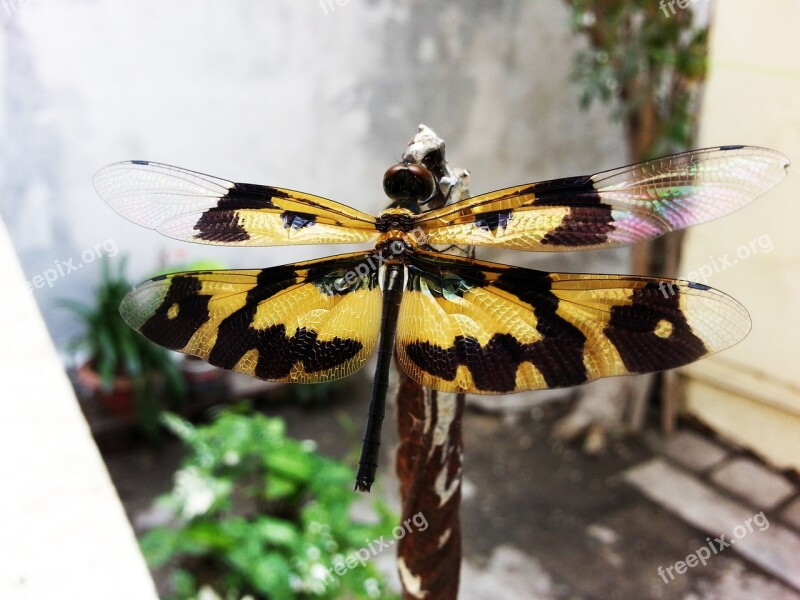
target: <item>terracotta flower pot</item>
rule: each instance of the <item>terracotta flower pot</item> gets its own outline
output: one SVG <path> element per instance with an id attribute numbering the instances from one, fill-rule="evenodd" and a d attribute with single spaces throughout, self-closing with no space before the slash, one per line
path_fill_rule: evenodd
<path id="1" fill-rule="evenodd" d="M 180 361 L 180 368 L 189 389 L 190 395 L 196 399 L 223 397 L 227 395 L 229 372 L 211 365 L 196 357 L 187 355 Z"/>
<path id="2" fill-rule="evenodd" d="M 93 397 L 97 398 L 103 407 L 112 414 L 125 417 L 135 417 L 136 410 L 133 387 L 133 383 L 130 377 L 126 375 L 119 375 L 115 376 L 112 388 L 109 392 L 103 388 L 101 377 L 94 369 L 90 361 L 81 365 L 77 371 L 77 378 L 81 385 L 91 392 Z"/>

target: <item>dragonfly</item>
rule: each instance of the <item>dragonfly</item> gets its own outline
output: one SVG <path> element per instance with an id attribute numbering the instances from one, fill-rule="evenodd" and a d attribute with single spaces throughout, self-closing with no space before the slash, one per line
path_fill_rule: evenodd
<path id="1" fill-rule="evenodd" d="M 779 152 L 752 146 L 730 145 L 685 152 L 598 173 L 519 185 L 452 202 L 453 181 L 445 182 L 433 167 L 405 158 L 385 172 L 383 186 L 391 204 L 377 216 L 325 198 L 280 187 L 236 182 L 156 162 L 134 160 L 108 165 L 94 176 L 95 189 L 111 208 L 133 222 L 178 240 L 224 246 L 372 243 L 369 249 L 261 269 L 180 272 L 151 278 L 129 291 L 119 310 L 128 325 L 159 345 L 201 358 L 219 367 L 273 382 L 316 383 L 344 378 L 360 370 L 377 350 L 377 363 L 355 488 L 368 493 L 375 479 L 392 359 L 415 381 L 438 391 L 477 394 L 501 394 L 578 385 L 603 377 L 654 372 L 679 367 L 733 346 L 748 334 L 751 324 L 747 310 L 731 297 L 702 283 L 644 276 L 548 272 L 457 256 L 441 250 L 452 245 L 553 252 L 597 249 L 628 245 L 718 218 L 741 208 L 776 185 L 786 174 L 790 160 Z"/>

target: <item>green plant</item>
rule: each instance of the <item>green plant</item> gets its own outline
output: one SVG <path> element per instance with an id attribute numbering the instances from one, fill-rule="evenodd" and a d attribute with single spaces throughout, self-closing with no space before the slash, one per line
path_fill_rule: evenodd
<path id="1" fill-rule="evenodd" d="M 194 426 L 175 415 L 163 414 L 163 421 L 186 445 L 186 458 L 176 475 L 174 489 L 159 501 L 169 506 L 176 518 L 176 525 L 156 528 L 144 534 L 140 544 L 151 568 L 170 567 L 173 597 L 179 599 L 196 598 L 201 588 L 212 588 L 221 598 L 264 597 L 279 600 L 314 598 L 393 598 L 375 566 L 368 560 L 337 573 L 335 567 L 374 540 L 389 534 L 395 519 L 382 503 L 376 503 L 377 524 L 356 523 L 349 515 L 356 496 L 351 489 L 352 467 L 315 453 L 312 442 L 303 442 L 287 437 L 283 421 L 258 414 L 243 414 L 229 407 L 208 425 Z"/>
<path id="2" fill-rule="evenodd" d="M 341 380 L 305 385 L 297 385 L 291 386 L 290 393 L 294 404 L 305 408 L 322 407 L 328 406 L 330 396 L 337 387 L 342 385 Z"/>
<path id="3" fill-rule="evenodd" d="M 62 301 L 63 305 L 77 315 L 81 321 L 84 329 L 82 336 L 74 341 L 70 347 L 74 350 L 82 350 L 87 353 L 89 364 L 99 377 L 102 393 L 111 394 L 116 378 L 123 377 L 130 378 L 137 411 L 146 430 L 152 433 L 157 424 L 159 408 L 155 398 L 162 381 L 171 398 L 181 398 L 185 393 L 186 387 L 179 370 L 165 349 L 151 342 L 127 326 L 119 312 L 121 302 L 132 286 L 125 276 L 126 259 L 122 258 L 114 268 L 106 256 L 102 264 L 101 279 L 92 303 L 86 304 L 73 301 Z"/>
<path id="4" fill-rule="evenodd" d="M 616 100 L 617 104 L 616 117 L 625 123 L 632 159 L 637 161 L 687 149 L 691 144 L 696 126 L 696 113 L 700 88 L 707 72 L 708 28 L 696 26 L 692 9 L 688 7 L 670 10 L 656 0 L 565 0 L 572 10 L 571 21 L 573 30 L 587 37 L 590 46 L 576 54 L 573 78 L 582 85 L 581 104 L 586 107 L 596 100 L 606 103 Z"/>

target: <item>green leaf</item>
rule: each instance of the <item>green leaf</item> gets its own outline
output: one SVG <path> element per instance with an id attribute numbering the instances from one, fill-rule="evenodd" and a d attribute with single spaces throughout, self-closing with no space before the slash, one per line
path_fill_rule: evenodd
<path id="1" fill-rule="evenodd" d="M 294 496 L 297 492 L 299 488 L 298 483 L 279 474 L 268 473 L 265 477 L 264 495 L 267 500 L 277 500 Z"/>
<path id="2" fill-rule="evenodd" d="M 97 359 L 96 369 L 101 381 L 101 387 L 104 392 L 109 393 L 112 391 L 114 384 L 114 379 L 116 371 L 116 363 L 110 356 L 101 354 Z"/>
<path id="3" fill-rule="evenodd" d="M 277 546 L 292 547 L 296 545 L 300 539 L 300 535 L 297 526 L 285 520 L 267 516 L 256 519 L 252 526 L 255 533 L 260 536 L 263 542 Z"/>
<path id="4" fill-rule="evenodd" d="M 306 452 L 297 444 L 284 443 L 279 447 L 265 452 L 262 458 L 265 467 L 276 473 L 295 480 L 304 481 L 308 480 L 312 473 L 312 461 Z"/>
<path id="5" fill-rule="evenodd" d="M 288 560 L 280 554 L 274 552 L 261 557 L 255 562 L 253 570 L 249 575 L 250 582 L 259 592 L 268 594 L 274 600 L 289 600 L 295 598 L 288 581 L 292 572 Z"/>
<path id="6" fill-rule="evenodd" d="M 195 427 L 190 423 L 176 414 L 167 412 L 163 412 L 160 417 L 161 421 L 166 428 L 176 436 L 186 443 L 191 444 L 197 435 Z"/>
<path id="7" fill-rule="evenodd" d="M 117 332 L 119 344 L 119 349 L 126 371 L 132 378 L 136 379 L 141 377 L 143 373 L 143 368 L 140 354 L 132 337 L 133 333 L 124 323 L 120 323 Z"/>
<path id="8" fill-rule="evenodd" d="M 94 358 L 103 358 L 109 362 L 116 366 L 119 362 L 118 349 L 114 342 L 114 337 L 111 331 L 107 329 L 99 329 L 97 332 L 97 339 L 101 356 Z"/>
<path id="9" fill-rule="evenodd" d="M 264 433 L 268 440 L 272 442 L 286 438 L 286 427 L 284 422 L 280 419 L 270 419 L 256 413 L 253 418 L 263 428 Z"/>
<path id="10" fill-rule="evenodd" d="M 185 529 L 180 539 L 179 548 L 180 552 L 194 555 L 203 553 L 212 550 L 225 550 L 231 548 L 235 543 L 235 537 L 229 534 L 229 524 L 224 521 L 219 522 L 206 520 L 191 522 Z"/>
<path id="11" fill-rule="evenodd" d="M 172 574 L 171 583 L 174 590 L 179 598 L 189 598 L 197 595 L 197 586 L 195 577 L 188 571 L 184 569 L 176 569 Z"/>
<path id="12" fill-rule="evenodd" d="M 149 566 L 153 568 L 157 568 L 162 566 L 168 562 L 176 553 L 181 534 L 177 531 L 166 527 L 160 527 L 149 531 L 144 534 L 140 541 L 140 547 L 145 558 Z"/>

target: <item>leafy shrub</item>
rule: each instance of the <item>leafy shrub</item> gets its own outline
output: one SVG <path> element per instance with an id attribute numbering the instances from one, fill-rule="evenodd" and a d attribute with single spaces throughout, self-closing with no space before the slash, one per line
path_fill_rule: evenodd
<path id="1" fill-rule="evenodd" d="M 279 600 L 314 598 L 395 598 L 372 563 L 347 569 L 341 577 L 333 568 L 370 541 L 390 533 L 396 519 L 382 503 L 376 503 L 377 524 L 356 523 L 351 517 L 351 507 L 357 496 L 352 491 L 352 468 L 314 452 L 313 442 L 302 442 L 286 436 L 284 422 L 258 414 L 240 414 L 234 409 L 226 409 L 209 425 L 195 426 L 172 414 L 163 415 L 164 424 L 186 444 L 187 452 L 182 468 L 176 473 L 173 491 L 160 500 L 171 506 L 177 521 L 173 527 L 160 527 L 147 532 L 140 542 L 150 567 L 171 566 L 175 599 L 197 598 L 198 590 L 212 588 L 220 598 L 265 597 Z"/>

